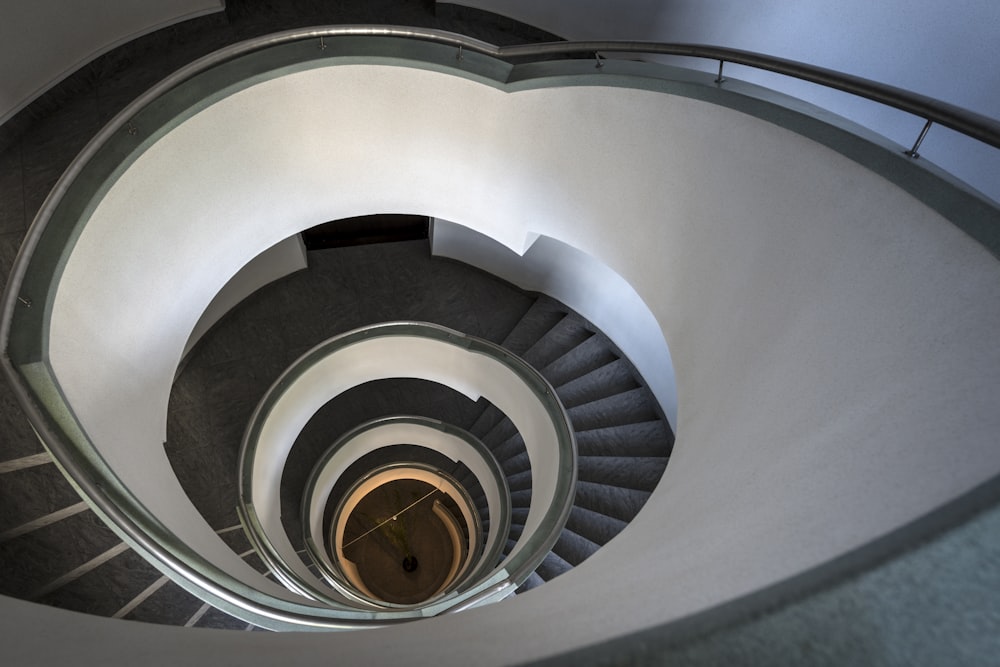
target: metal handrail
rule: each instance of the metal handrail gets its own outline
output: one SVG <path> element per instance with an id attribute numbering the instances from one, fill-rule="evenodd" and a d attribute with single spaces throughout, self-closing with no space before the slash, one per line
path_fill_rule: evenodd
<path id="1" fill-rule="evenodd" d="M 551 504 L 544 509 L 539 525 L 531 535 L 522 536 L 523 550 L 493 568 L 484 576 L 477 567 L 478 587 L 472 586 L 423 608 L 432 615 L 461 604 L 501 581 L 512 591 L 536 569 L 555 544 L 568 518 L 573 505 L 576 482 L 576 439 L 563 406 L 552 385 L 527 362 L 492 342 L 426 322 L 400 321 L 370 325 L 340 334 L 317 345 L 289 366 L 273 384 L 257 406 L 249 422 L 239 454 L 239 509 L 241 517 L 254 518 L 253 464 L 260 435 L 271 411 L 296 379 L 323 360 L 356 344 L 380 338 L 407 337 L 432 340 L 488 357 L 501 364 L 516 375 L 525 390 L 533 394 L 547 414 L 555 436 L 553 445 L 558 453 L 555 487 Z M 254 546 L 269 563 L 283 570 L 287 569 L 271 546 L 261 525 L 246 525 Z M 288 584 L 308 595 L 314 595 L 316 591 L 306 590 L 294 576 L 284 572 Z M 390 618 L 386 611 L 381 618 Z"/>
<path id="2" fill-rule="evenodd" d="M 461 439 L 477 452 L 490 471 L 500 496 L 499 515 L 490 517 L 491 530 L 507 536 L 511 524 L 509 487 L 499 463 L 488 448 L 468 431 L 436 419 L 412 415 L 397 415 L 376 418 L 357 426 L 340 436 L 321 456 L 311 471 L 304 488 L 300 512 L 303 523 L 302 527 L 307 554 L 321 573 L 335 579 L 339 573 L 330 572 L 319 555 L 319 548 L 314 539 L 308 521 L 308 501 L 315 493 L 318 477 L 322 469 L 343 445 L 359 435 L 372 429 L 391 424 L 414 424 L 424 426 Z M 497 562 L 505 545 L 498 540 L 489 552 L 482 553 L 477 560 L 486 565 Z M 481 565 L 473 569 L 466 580 L 474 581 L 487 572 L 487 568 Z M 482 526 L 478 526 L 477 533 L 482 539 Z M 337 588 L 343 594 L 352 592 Z M 367 479 L 370 473 L 361 479 Z"/>
<path id="3" fill-rule="evenodd" d="M 401 26 L 343 25 L 289 30 L 236 43 L 207 55 L 174 72 L 137 98 L 107 124 L 87 145 L 59 180 L 44 202 L 25 238 L 21 252 L 13 265 L 8 285 L 20 285 L 33 251 L 49 219 L 66 191 L 87 163 L 109 139 L 126 127 L 133 134 L 132 117 L 166 92 L 212 67 L 246 54 L 280 44 L 315 39 L 324 50 L 326 37 L 361 36 L 378 36 L 426 41 L 456 47 L 456 60 L 460 63 L 466 50 L 504 60 L 602 52 L 685 56 L 719 61 L 718 85 L 723 84 L 722 69 L 726 61 L 788 76 L 852 94 L 923 118 L 926 122 L 908 155 L 918 157 L 917 150 L 934 122 L 996 148 L 1000 148 L 1000 121 L 942 101 L 880 82 L 809 64 L 754 52 L 711 45 L 638 41 L 573 41 L 497 46 L 481 40 L 441 30 Z M 12 313 L 17 306 L 30 307 L 31 301 L 8 289 L 0 306 L 0 346 L 7 347 Z M 598 56 L 595 68 L 601 70 L 604 64 Z"/>
<path id="4" fill-rule="evenodd" d="M 299 604 L 259 599 L 254 592 L 224 572 L 195 569 L 161 545 L 153 535 L 170 540 L 164 529 L 131 497 L 132 506 L 125 511 L 119 503 L 130 494 L 101 472 L 102 464 L 75 453 L 66 429 L 73 425 L 71 413 L 58 420 L 40 404 L 43 399 L 15 366 L 28 360 L 13 360 L 10 355 L 11 326 L 16 308 L 32 308 L 32 298 L 20 294 L 33 254 L 68 190 L 102 148 L 126 129 L 134 135 L 133 118 L 165 93 L 211 68 L 244 55 L 280 44 L 315 39 L 322 49 L 328 36 L 376 36 L 426 41 L 456 47 L 456 61 L 461 67 L 464 51 L 473 52 L 504 60 L 521 58 L 604 52 L 686 56 L 720 61 L 719 86 L 724 82 L 720 71 L 726 61 L 797 78 L 850 93 L 921 117 L 928 121 L 909 154 L 916 157 L 918 146 L 932 123 L 940 124 L 994 147 L 1000 148 L 1000 122 L 941 101 L 870 80 L 790 60 L 744 51 L 708 45 L 608 41 L 560 42 L 500 47 L 475 39 L 437 30 L 391 26 L 334 26 L 279 33 L 231 45 L 181 68 L 132 102 L 91 140 L 49 193 L 27 235 L 12 269 L 0 310 L 0 362 L 16 396 L 43 443 L 94 509 L 115 524 L 128 541 L 182 576 L 223 605 L 247 611 L 298 628 L 362 627 L 366 622 L 357 618 L 337 618 L 336 613 Z M 38 371 L 51 394 L 58 394 L 58 385 L 42 359 Z M 483 590 L 476 599 L 490 597 L 508 584 L 494 581 L 494 589 Z M 374 625 L 397 622 L 379 617 Z M 45 308 L 45 301 L 36 297 L 36 308 Z M 605 69 L 599 56 L 595 69 Z"/>
<path id="5" fill-rule="evenodd" d="M 557 42 L 500 47 L 490 54 L 504 59 L 528 56 L 546 56 L 577 53 L 633 53 L 693 57 L 719 61 L 720 67 L 716 83 L 723 84 L 722 63 L 733 63 L 780 74 L 845 92 L 895 108 L 952 129 L 996 148 L 1000 148 L 1000 121 L 930 97 L 869 79 L 801 62 L 754 52 L 711 45 L 636 41 L 580 41 L 576 42 Z"/>

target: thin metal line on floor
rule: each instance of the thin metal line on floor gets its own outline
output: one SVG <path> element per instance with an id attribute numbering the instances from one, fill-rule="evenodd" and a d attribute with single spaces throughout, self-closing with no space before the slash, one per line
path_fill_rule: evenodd
<path id="1" fill-rule="evenodd" d="M 19 526 L 10 529 L 0 534 L 0 543 L 6 542 L 22 535 L 52 524 L 88 509 L 87 503 L 82 501 L 25 523 Z"/>
<path id="2" fill-rule="evenodd" d="M 192 616 L 186 623 L 184 627 L 193 627 L 204 615 L 211 607 L 208 603 L 204 603 Z"/>
<path id="3" fill-rule="evenodd" d="M 28 600 L 36 600 L 50 593 L 75 580 L 111 559 L 129 549 L 129 547 L 126 543 L 122 542 L 87 562 L 65 574 L 39 589 L 29 596 Z"/>
<path id="4" fill-rule="evenodd" d="M 243 528 L 242 524 L 236 524 L 236 525 L 221 529 L 214 531 L 218 534 L 222 535 L 221 534 L 229 532 Z"/>
<path id="5" fill-rule="evenodd" d="M 51 463 L 53 460 L 47 452 L 45 452 L 2 462 L 0 462 L 0 474 L 8 473 L 27 468 Z"/>
<path id="6" fill-rule="evenodd" d="M 128 603 L 111 616 L 113 618 L 123 618 L 141 604 L 170 580 L 167 576 L 162 576 L 141 592 Z"/>

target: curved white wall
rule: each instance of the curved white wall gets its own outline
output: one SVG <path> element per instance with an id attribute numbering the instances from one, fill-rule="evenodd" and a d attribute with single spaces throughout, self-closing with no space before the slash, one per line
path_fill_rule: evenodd
<path id="1" fill-rule="evenodd" d="M 754 51 L 809 63 L 887 83 L 944 100 L 993 118 L 1000 118 L 1000 7 L 994 0 L 871 2 L 867 0 L 813 0 L 795 3 L 770 0 L 621 0 L 614 2 L 592 0 L 460 0 L 454 3 L 493 11 L 545 29 L 568 39 L 619 39 L 711 44 Z M 729 76 L 756 83 L 805 99 L 856 121 L 910 148 L 924 122 L 911 116 L 814 85 L 729 64 Z M 920 151 L 924 159 L 933 161 L 1000 202 L 1000 152 L 943 128 L 934 128 Z M 685 64 L 714 71 L 718 63 L 691 59 Z"/>
<path id="2" fill-rule="evenodd" d="M 413 625 L 335 638 L 341 655 L 385 663 L 419 654 L 443 664 L 510 663 L 548 655 L 689 614 L 788 577 L 880 536 L 1000 471 L 994 392 L 1000 381 L 998 262 L 939 215 L 869 171 L 808 139 L 731 109 L 655 92 L 599 87 L 528 90 L 512 94 L 440 73 L 389 67 L 353 65 L 298 73 L 244 90 L 199 113 L 151 148 L 107 193 L 70 256 L 53 307 L 50 361 L 79 419 L 127 484 L 143 481 L 146 504 L 185 531 L 176 503 L 186 502 L 175 480 L 152 483 L 137 463 L 162 443 L 169 386 L 187 336 L 212 296 L 249 257 L 316 221 L 387 211 L 417 213 L 458 221 L 515 249 L 540 232 L 597 257 L 630 282 L 659 321 L 675 362 L 679 400 L 678 440 L 663 482 L 631 526 L 586 563 L 536 592 L 484 609 Z M 331 639 L 273 637 L 268 646 L 320 650 Z M 235 238 L 227 230 L 238 220 L 245 233 Z"/>
<path id="3" fill-rule="evenodd" d="M 371 336 L 340 347 L 330 347 L 328 353 L 303 366 L 298 376 L 279 378 L 273 387 L 280 387 L 269 405 L 270 391 L 251 421 L 259 421 L 260 429 L 255 440 L 244 440 L 240 458 L 242 484 L 248 484 L 249 496 L 241 500 L 253 505 L 260 523 L 260 530 L 288 566 L 304 581 L 320 583 L 296 554 L 281 521 L 280 479 L 289 453 L 307 423 L 324 404 L 348 390 L 370 381 L 394 378 L 415 378 L 430 381 L 458 391 L 474 402 L 482 396 L 508 417 L 522 436 L 532 471 L 532 495 L 522 537 L 507 555 L 512 558 L 525 549 L 527 539 L 550 519 L 549 513 L 564 506 L 558 481 L 565 467 L 573 464 L 574 452 L 558 449 L 559 425 L 569 419 L 563 414 L 549 414 L 540 395 L 529 392 L 522 378 L 499 359 L 464 347 L 458 342 L 411 335 L 387 335 L 375 329 Z M 267 412 L 259 412 L 265 404 Z"/>
<path id="4" fill-rule="evenodd" d="M 0 23 L 0 124 L 4 123 L 19 110 L 70 74 L 100 55 L 139 36 L 184 20 L 222 10 L 225 5 L 224 0 L 91 0 L 85 2 L 67 2 L 63 0 L 32 0 L 28 2 L 9 1 L 2 3 Z"/>

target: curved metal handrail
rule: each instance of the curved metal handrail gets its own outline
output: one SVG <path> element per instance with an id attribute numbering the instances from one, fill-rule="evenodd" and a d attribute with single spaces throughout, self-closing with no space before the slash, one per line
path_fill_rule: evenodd
<path id="1" fill-rule="evenodd" d="M 502 583 L 512 592 L 536 569 L 555 544 L 569 516 L 573 504 L 577 474 L 575 437 L 564 408 L 553 387 L 528 363 L 494 343 L 455 331 L 443 326 L 424 322 L 400 321 L 366 326 L 330 338 L 308 351 L 282 373 L 258 404 L 248 424 L 239 455 L 239 509 L 241 516 L 251 519 L 248 534 L 263 558 L 285 571 L 288 567 L 266 537 L 263 527 L 258 524 L 254 507 L 254 465 L 258 445 L 268 417 L 297 379 L 321 362 L 348 348 L 382 338 L 422 338 L 490 358 L 511 372 L 526 390 L 533 394 L 547 416 L 554 433 L 557 458 L 553 472 L 555 480 L 551 503 L 543 508 L 538 526 L 531 534 L 522 537 L 523 546 L 519 552 L 481 576 L 477 583 L 422 608 L 430 615 L 440 613 Z M 289 575 L 286 584 L 306 595 L 315 596 L 318 592 Z M 388 617 L 389 612 L 382 612 L 381 617 Z"/>
<path id="2" fill-rule="evenodd" d="M 457 47 L 459 63 L 464 50 L 502 59 L 594 52 L 639 53 L 700 57 L 734 63 L 764 69 L 841 90 L 911 113 L 955 130 L 994 147 L 1000 147 L 1000 122 L 934 99 L 869 80 L 789 60 L 733 49 L 704 45 L 606 41 L 566 42 L 500 47 L 444 31 L 392 26 L 337 26 L 280 33 L 232 45 L 192 63 L 169 76 L 126 107 L 91 140 L 51 190 L 27 234 L 13 267 L 0 307 L 0 343 L 3 369 L 17 398 L 42 441 L 82 495 L 132 543 L 193 583 L 222 606 L 243 610 L 301 629 L 361 626 L 358 619 L 336 618 L 300 604 L 257 599 L 253 591 L 223 572 L 200 570 L 163 547 L 158 540 L 170 541 L 171 536 L 105 468 L 102 462 L 74 452 L 67 440 L 87 438 L 77 431 L 71 409 L 59 395 L 59 386 L 43 359 L 23 358 L 13 360 L 10 353 L 11 328 L 16 308 L 31 309 L 31 302 L 20 293 L 34 253 L 61 201 L 92 159 L 118 134 L 129 127 L 133 117 L 171 89 L 218 65 L 242 55 L 284 43 L 338 36 L 377 36 L 421 40 Z M 499 581 L 479 595 L 486 598 L 504 587 Z M 63 401 L 58 407 L 43 411 L 41 403 L 48 400 Z M 914 154 L 929 125 L 925 126 L 913 150 Z M 381 624 L 394 622 L 380 617 Z M 32 378 L 25 378 L 31 365 Z"/>
<path id="3" fill-rule="evenodd" d="M 436 419 L 412 415 L 398 415 L 378 418 L 362 423 L 340 436 L 321 456 L 311 471 L 304 488 L 300 512 L 303 523 L 303 532 L 307 554 L 322 574 L 332 576 L 319 554 L 319 547 L 314 540 L 308 521 L 309 511 L 307 507 L 309 498 L 313 496 L 321 471 L 345 443 L 370 430 L 393 424 L 412 424 L 434 429 L 464 441 L 477 452 L 491 474 L 500 496 L 499 515 L 490 517 L 491 530 L 503 535 L 509 534 L 511 520 L 509 487 L 499 463 L 488 448 L 468 431 Z M 477 560 L 485 565 L 499 561 L 504 544 L 497 539 L 491 551 L 482 553 Z M 488 571 L 481 565 L 472 569 L 467 579 L 474 582 Z M 342 594 L 347 592 L 338 588 Z"/>
<path id="4" fill-rule="evenodd" d="M 716 60 L 720 63 L 718 83 L 722 83 L 722 63 L 729 62 L 777 73 L 842 91 L 892 107 L 925 119 L 926 123 L 909 154 L 914 157 L 932 123 L 940 124 L 993 147 L 1000 148 L 1000 121 L 942 101 L 883 83 L 809 64 L 759 53 L 711 45 L 638 41 L 573 41 L 540 43 L 500 47 L 474 38 L 436 29 L 396 26 L 343 25 L 290 30 L 239 42 L 207 55 L 174 72 L 137 98 L 115 117 L 91 140 L 58 181 L 42 205 L 22 245 L 22 251 L 15 260 L 0 311 L 0 345 L 7 348 L 12 312 L 19 305 L 31 307 L 29 302 L 9 287 L 21 284 L 30 258 L 48 220 L 70 185 L 89 161 L 113 135 L 130 126 L 131 118 L 166 92 L 199 74 L 239 56 L 277 45 L 312 39 L 322 42 L 328 37 L 377 36 L 425 41 L 456 47 L 459 62 L 465 49 L 503 60 L 520 58 L 606 52 L 682 56 Z M 602 67 L 598 56 L 597 67 Z"/>

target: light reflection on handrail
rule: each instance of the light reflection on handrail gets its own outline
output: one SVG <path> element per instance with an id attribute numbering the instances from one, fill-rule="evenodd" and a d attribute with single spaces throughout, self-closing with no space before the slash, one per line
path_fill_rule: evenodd
<path id="1" fill-rule="evenodd" d="M 217 51 L 175 72 L 134 101 L 93 138 L 49 193 L 29 231 L 11 273 L 0 313 L 0 344 L 3 348 L 3 367 L 16 396 L 40 438 L 73 483 L 103 517 L 115 524 L 133 546 L 152 556 L 212 598 L 216 605 L 246 611 L 288 626 L 318 629 L 357 627 L 375 619 L 377 625 L 393 622 L 384 618 L 336 618 L 322 610 L 280 600 L 261 601 L 249 587 L 204 562 L 193 563 L 173 541 L 174 536 L 146 511 L 98 456 L 79 453 L 74 447 L 84 445 L 86 440 L 59 391 L 58 382 L 45 358 L 15 357 L 10 350 L 11 330 L 15 309 L 37 312 L 30 324 L 44 328 L 38 339 L 43 339 L 49 295 L 41 291 L 32 298 L 19 292 L 43 233 L 70 188 L 94 157 L 126 127 L 134 135 L 133 117 L 175 87 L 216 66 L 249 53 L 285 43 L 340 36 L 377 36 L 428 41 L 505 60 L 586 53 L 638 53 L 698 57 L 734 63 L 783 74 L 876 101 L 950 128 L 989 145 L 1000 148 L 1000 122 L 947 103 L 870 80 L 806 64 L 751 52 L 706 45 L 608 41 L 566 42 L 499 47 L 474 39 L 436 30 L 387 26 L 338 26 L 285 32 L 247 41 Z M 915 154 L 927 126 L 910 152 Z M 497 591 L 509 584 L 497 583 Z M 480 594 L 490 596 L 492 588 Z M 33 301 L 41 306 L 32 310 Z"/>

